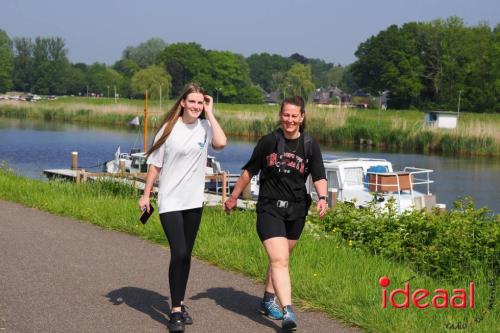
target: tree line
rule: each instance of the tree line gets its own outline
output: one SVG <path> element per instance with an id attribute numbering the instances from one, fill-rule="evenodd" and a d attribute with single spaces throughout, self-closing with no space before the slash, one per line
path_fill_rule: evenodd
<path id="1" fill-rule="evenodd" d="M 460 108 L 472 112 L 500 112 L 500 23 L 493 30 L 485 23 L 470 27 L 465 26 L 463 20 L 457 17 L 451 17 L 446 20 L 439 19 L 426 23 L 411 22 L 400 26 L 392 25 L 359 45 L 355 54 L 358 60 L 349 68 L 357 84 L 373 94 L 389 90 L 389 103 L 392 108 L 406 108 L 456 110 L 460 100 Z"/>
<path id="2" fill-rule="evenodd" d="M 110 66 L 97 62 L 90 65 L 82 63 L 70 63 L 67 57 L 67 51 L 63 39 L 38 37 L 34 39 L 22 37 L 10 39 L 4 31 L 0 30 L 0 93 L 12 90 L 47 95 L 87 95 L 112 96 L 116 93 L 123 97 L 141 97 L 146 89 L 154 98 L 174 96 L 178 95 L 186 83 L 197 82 L 222 102 L 235 103 L 262 103 L 266 92 L 278 90 L 288 94 L 300 94 L 306 96 L 317 86 L 332 82 L 321 78 L 325 77 L 324 69 L 334 68 L 334 64 L 328 64 L 321 60 L 309 60 L 297 54 L 289 58 L 265 53 L 255 54 L 248 58 L 228 51 L 207 50 L 195 43 L 177 43 L 168 45 L 161 39 L 153 38 L 136 46 L 129 46 L 122 52 L 122 58 Z M 313 80 L 313 70 L 318 73 Z"/>
<path id="3" fill-rule="evenodd" d="M 112 97 L 116 91 L 121 97 L 140 97 L 146 88 L 155 97 L 177 96 L 185 83 L 196 81 L 221 102 L 236 103 L 262 103 L 266 93 L 274 92 L 279 99 L 284 95 L 299 94 L 308 98 L 316 88 L 337 87 L 348 93 L 361 92 L 374 96 L 387 95 L 390 108 L 456 109 L 460 100 L 462 110 L 473 112 L 498 112 L 500 108 L 500 24 L 492 29 L 485 23 L 469 27 L 459 18 L 451 17 L 445 20 L 438 19 L 431 22 L 411 22 L 400 26 L 392 25 L 361 43 L 355 53 L 357 60 L 352 64 L 344 66 L 306 57 L 297 53 L 288 57 L 265 53 L 253 54 L 247 57 L 228 51 L 207 50 L 197 43 L 177 43 L 167 45 L 162 39 L 152 38 L 136 46 L 129 46 L 124 50 L 120 59 L 110 66 L 97 62 L 93 64 L 70 63 L 64 41 L 60 38 L 38 37 L 34 39 L 22 37 L 11 38 L 0 29 L 0 92 L 12 90 L 41 94 L 68 95 L 98 94 Z"/>

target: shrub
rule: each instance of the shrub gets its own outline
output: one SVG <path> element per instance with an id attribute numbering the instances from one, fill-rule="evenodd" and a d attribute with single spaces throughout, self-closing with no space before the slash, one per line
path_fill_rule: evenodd
<path id="1" fill-rule="evenodd" d="M 498 245 L 500 241 L 500 215 L 495 215 L 486 208 L 475 208 L 471 197 L 456 202 L 452 210 L 444 212 L 436 211 L 430 212 L 424 211 L 406 211 L 398 215 L 394 203 L 389 204 L 388 209 L 384 210 L 374 205 L 361 209 L 355 208 L 352 203 L 339 203 L 331 213 L 322 221 L 314 216 L 310 218 L 312 222 L 322 227 L 325 232 L 339 235 L 351 246 L 362 249 L 370 253 L 383 256 L 390 259 L 408 264 L 416 271 L 434 277 L 456 280 L 474 275 L 480 270 L 485 272 L 493 270 L 498 273 L 500 253 Z"/>

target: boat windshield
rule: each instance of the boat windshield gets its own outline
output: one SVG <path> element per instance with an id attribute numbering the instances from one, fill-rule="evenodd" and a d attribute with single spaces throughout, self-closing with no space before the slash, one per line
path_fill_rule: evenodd
<path id="1" fill-rule="evenodd" d="M 337 171 L 332 171 L 328 170 L 327 173 L 328 188 L 335 188 L 339 189 L 340 188 L 339 184 Z"/>
<path id="2" fill-rule="evenodd" d="M 345 180 L 344 181 L 344 185 L 351 186 L 363 186 L 363 168 L 361 167 L 350 167 L 344 169 Z"/>

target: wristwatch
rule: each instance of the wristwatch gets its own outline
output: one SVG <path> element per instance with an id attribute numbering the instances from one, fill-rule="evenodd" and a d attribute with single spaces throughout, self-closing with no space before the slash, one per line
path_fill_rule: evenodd
<path id="1" fill-rule="evenodd" d="M 318 198 L 318 202 L 320 200 L 326 200 L 324 201 L 328 203 L 328 199 L 327 196 L 319 196 Z"/>

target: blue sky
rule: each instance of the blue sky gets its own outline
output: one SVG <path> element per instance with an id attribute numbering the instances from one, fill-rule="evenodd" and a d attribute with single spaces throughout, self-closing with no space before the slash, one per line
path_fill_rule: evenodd
<path id="1" fill-rule="evenodd" d="M 346 65 L 356 60 L 354 53 L 360 43 L 392 24 L 400 25 L 412 21 L 426 21 L 453 16 L 461 17 L 469 27 L 484 21 L 493 27 L 500 22 L 500 0 L 494 0 L 381 0 L 377 1 L 363 0 L 330 1 L 326 0 L 249 0 L 245 1 L 229 0 L 172 0 L 87 0 L 83 1 L 65 0 L 2 0 L 0 7 L 0 29 L 5 30 L 10 37 L 61 37 L 65 40 L 70 61 L 88 63 L 103 62 L 109 65 L 120 59 L 123 50 L 128 46 L 135 46 L 153 37 L 161 38 L 168 44 L 178 42 L 198 42 L 204 49 L 226 50 L 248 56 L 253 53 L 269 52 L 287 56 L 297 52 L 308 57 Z"/>

